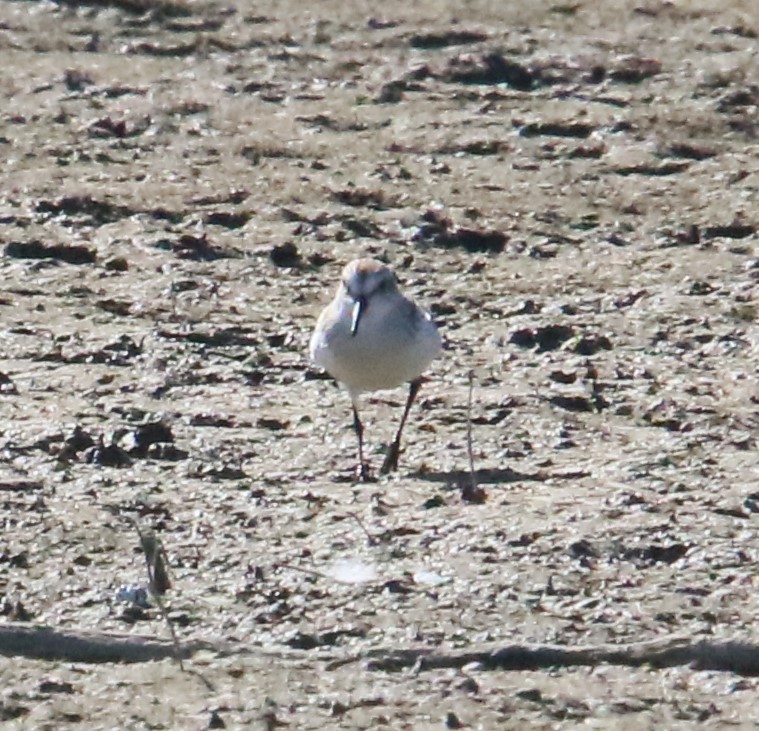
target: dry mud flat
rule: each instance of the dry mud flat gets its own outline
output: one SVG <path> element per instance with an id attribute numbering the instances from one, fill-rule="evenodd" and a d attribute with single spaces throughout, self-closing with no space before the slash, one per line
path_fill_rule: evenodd
<path id="1" fill-rule="evenodd" d="M 0 567 L 2 728 L 621 728 L 754 727 L 756 719 L 757 526 L 757 184 L 757 22 L 752 2 L 388 3 L 103 2 L 0 2 L 0 178 L 0 408 Z M 432 308 L 449 343 L 415 409 L 399 474 L 365 487 L 350 483 L 354 445 L 347 399 L 304 360 L 309 331 L 345 260 L 368 253 L 391 262 L 408 290 Z M 11 649 L 12 631 L 32 623 L 59 631 L 168 636 L 158 611 L 117 602 L 119 586 L 145 584 L 143 559 L 129 518 L 160 534 L 173 570 L 170 615 L 185 649 L 199 648 L 181 670 L 173 660 L 124 664 L 37 660 Z M 372 446 L 390 438 L 404 397 L 401 391 L 370 399 L 365 409 Z M 478 654 L 513 645 L 555 649 L 510 671 Z M 467 372 L 477 374 L 470 420 L 478 491 L 468 491 Z M 614 653 L 614 648 L 681 638 L 669 654 Z M 700 642 L 747 644 L 694 664 Z M 608 648 L 605 655 L 566 655 L 578 647 Z"/>

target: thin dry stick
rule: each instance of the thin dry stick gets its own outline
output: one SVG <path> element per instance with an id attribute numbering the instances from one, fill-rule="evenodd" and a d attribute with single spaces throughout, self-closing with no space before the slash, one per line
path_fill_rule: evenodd
<path id="1" fill-rule="evenodd" d="M 368 540 L 369 546 L 376 545 L 377 541 L 375 537 L 371 535 L 366 527 L 357 514 L 351 511 L 347 511 L 346 514 L 355 520 L 366 536 Z"/>
<path id="2" fill-rule="evenodd" d="M 185 669 L 182 661 L 180 644 L 173 625 L 162 599 L 163 595 L 171 588 L 171 584 L 168 573 L 168 562 L 164 548 L 160 540 L 153 531 L 144 534 L 135 520 L 127 517 L 137 532 L 140 540 L 141 547 L 145 556 L 148 575 L 148 589 L 158 608 L 161 615 L 169 630 L 175 650 L 175 657 L 181 669 Z"/>
<path id="3" fill-rule="evenodd" d="M 458 484 L 461 498 L 464 502 L 474 504 L 483 504 L 487 498 L 486 491 L 478 485 L 477 476 L 474 464 L 472 426 L 473 421 L 472 417 L 473 401 L 474 377 L 474 373 L 471 369 L 468 374 L 469 382 L 467 410 L 467 425 L 466 440 L 469 465 L 469 478 L 468 483 L 462 473 L 461 481 Z"/>
<path id="4" fill-rule="evenodd" d="M 474 491 L 478 486 L 475 472 L 473 450 L 472 425 L 473 388 L 474 386 L 474 373 L 471 369 L 468 374 L 469 382 L 467 412 L 467 435 L 466 439 L 471 483 L 471 490 Z"/>

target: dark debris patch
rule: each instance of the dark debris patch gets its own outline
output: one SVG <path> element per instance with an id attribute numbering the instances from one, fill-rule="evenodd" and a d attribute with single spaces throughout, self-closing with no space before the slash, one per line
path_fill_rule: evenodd
<path id="1" fill-rule="evenodd" d="M 755 106 L 759 105 L 759 86 L 751 85 L 751 86 L 730 91 L 724 94 L 717 102 L 717 110 L 722 113 L 733 111 L 735 107 L 741 107 Z"/>
<path id="2" fill-rule="evenodd" d="M 576 382 L 578 377 L 577 373 L 571 372 L 567 372 L 559 370 L 554 370 L 549 374 L 549 378 L 555 382 L 558 383 L 567 385 Z"/>
<path id="3" fill-rule="evenodd" d="M 704 296 L 715 292 L 718 288 L 707 281 L 701 280 L 697 280 L 692 283 L 688 289 L 687 294 L 694 296 Z"/>
<path id="4" fill-rule="evenodd" d="M 138 622 L 151 620 L 154 616 L 150 612 L 137 605 L 131 605 L 124 608 L 121 614 L 115 618 L 123 622 L 128 625 L 133 625 Z"/>
<path id="5" fill-rule="evenodd" d="M 574 412 L 585 413 L 599 412 L 609 404 L 596 394 L 591 395 L 556 395 L 549 398 L 550 403 L 565 410 Z"/>
<path id="6" fill-rule="evenodd" d="M 751 39 L 755 39 L 759 37 L 759 33 L 754 28 L 741 24 L 730 26 L 720 26 L 713 28 L 710 32 L 714 35 L 734 35 L 742 38 Z"/>
<path id="7" fill-rule="evenodd" d="M 385 210 L 394 205 L 385 192 L 381 190 L 371 190 L 360 188 L 345 188 L 345 189 L 333 191 L 330 196 L 335 201 L 342 204 L 353 207 L 365 207 L 376 210 Z"/>
<path id="8" fill-rule="evenodd" d="M 196 469 L 190 471 L 190 477 L 209 478 L 215 481 L 222 480 L 241 480 L 247 478 L 247 474 L 242 468 L 225 464 L 215 464 L 207 465 L 203 464 Z"/>
<path id="9" fill-rule="evenodd" d="M 173 252 L 180 259 L 199 261 L 210 261 L 237 256 L 235 251 L 216 246 L 209 242 L 207 235 L 196 236 L 189 234 L 182 234 L 176 239 L 161 239 L 154 243 L 155 247 Z"/>
<path id="10" fill-rule="evenodd" d="M 536 245 L 530 247 L 528 257 L 539 260 L 544 260 L 554 258 L 558 255 L 558 247 L 554 246 L 542 246 Z"/>
<path id="11" fill-rule="evenodd" d="M 368 127 L 367 123 L 353 119 L 337 119 L 329 115 L 322 113 L 316 115 L 295 117 L 300 122 L 310 127 L 326 129 L 338 132 L 356 132 L 365 131 Z M 281 156 L 288 156 L 292 153 L 286 152 Z"/>
<path id="12" fill-rule="evenodd" d="M 132 305 L 131 301 L 108 298 L 107 299 L 99 300 L 95 303 L 98 308 L 108 313 L 124 317 L 129 315 L 131 310 Z"/>
<path id="13" fill-rule="evenodd" d="M 259 338 L 246 334 L 250 332 L 241 327 L 229 327 L 208 332 L 196 331 L 191 332 L 163 330 L 158 331 L 158 336 L 170 340 L 181 340 L 206 346 L 219 347 L 242 346 L 254 346 L 260 343 Z"/>
<path id="14" fill-rule="evenodd" d="M 23 550 L 17 553 L 12 553 L 4 552 L 0 553 L 0 564 L 6 564 L 12 568 L 26 569 L 30 568 L 29 554 L 27 550 Z"/>
<path id="15" fill-rule="evenodd" d="M 123 119 L 114 119 L 108 116 L 96 120 L 89 125 L 88 130 L 89 136 L 95 138 L 115 138 L 122 139 L 130 137 L 136 137 L 142 134 L 148 127 L 150 123 L 150 119 L 146 117 L 136 123 L 130 123 Z"/>
<path id="16" fill-rule="evenodd" d="M 431 76 L 447 82 L 471 85 L 505 85 L 520 91 L 530 92 L 542 87 L 581 84 L 597 85 L 604 81 L 611 73 L 618 73 L 617 65 L 612 65 L 611 72 L 603 65 L 596 63 L 590 63 L 584 58 L 568 57 L 535 58 L 524 64 L 508 58 L 497 52 L 478 54 L 471 53 L 461 54 L 449 59 L 447 67 L 438 73 L 423 65 L 413 70 L 408 78 L 423 79 Z M 625 107 L 626 101 L 609 97 L 598 97 L 597 101 Z"/>
<path id="17" fill-rule="evenodd" d="M 205 217 L 206 224 L 220 226 L 229 229 L 237 229 L 245 226 L 252 216 L 251 212 L 243 211 L 228 211 L 220 210 L 207 213 Z"/>
<path id="18" fill-rule="evenodd" d="M 661 399 L 647 410 L 642 416 L 643 421 L 655 427 L 663 428 L 669 431 L 678 432 L 684 432 L 692 430 L 692 425 L 686 421 L 687 411 L 671 399 Z"/>
<path id="19" fill-rule="evenodd" d="M 128 365 L 143 352 L 142 345 L 137 343 L 129 335 L 123 335 L 98 350 L 76 353 L 65 360 L 69 363 L 93 363 L 123 366 Z"/>
<path id="20" fill-rule="evenodd" d="M 286 420 L 279 419 L 272 417 L 260 417 L 257 421 L 257 427 L 265 429 L 275 431 L 285 430 L 289 428 L 290 422 Z"/>
<path id="21" fill-rule="evenodd" d="M 103 364 L 117 366 L 125 366 L 130 365 L 133 359 L 143 353 L 142 345 L 137 343 L 129 335 L 123 335 L 99 349 L 87 351 L 82 351 L 70 354 L 64 354 L 59 347 L 36 357 L 35 360 L 70 364 L 89 363 Z"/>
<path id="22" fill-rule="evenodd" d="M 189 17 L 192 13 L 192 9 L 187 3 L 176 0 L 56 0 L 57 4 L 76 8 L 77 7 L 86 6 L 98 8 L 109 7 L 115 8 L 129 13 L 141 15 L 150 12 L 157 18 L 166 17 Z"/>
<path id="23" fill-rule="evenodd" d="M 617 541 L 612 542 L 592 543 L 588 539 L 583 538 L 569 545 L 568 551 L 571 556 L 582 561 L 595 560 L 604 558 L 615 560 L 630 561 L 641 567 L 652 566 L 659 563 L 671 564 L 685 556 L 691 546 L 681 543 L 673 543 L 665 545 L 657 543 L 633 546 L 626 546 Z"/>
<path id="24" fill-rule="evenodd" d="M 382 591 L 391 594 L 405 595 L 413 593 L 414 589 L 410 586 L 408 582 L 402 580 L 392 579 L 385 582 L 382 587 Z"/>
<path id="25" fill-rule="evenodd" d="M 382 230 L 372 221 L 366 218 L 359 218 L 351 216 L 341 217 L 340 223 L 343 228 L 356 236 L 366 238 L 380 238 L 382 235 Z"/>
<path id="26" fill-rule="evenodd" d="M 164 220 L 174 224 L 178 224 L 182 222 L 185 214 L 180 211 L 174 211 L 161 207 L 156 208 L 143 211 L 145 213 L 155 220 Z M 135 213 L 139 213 L 141 211 L 135 211 Z"/>
<path id="27" fill-rule="evenodd" d="M 663 150 L 664 154 L 672 157 L 676 157 L 699 161 L 713 157 L 718 153 L 712 148 L 701 145 L 697 145 L 686 142 L 677 142 L 669 145 Z"/>
<path id="28" fill-rule="evenodd" d="M 745 519 L 749 517 L 749 514 L 740 508 L 718 507 L 719 508 L 714 508 L 712 512 L 716 514 L 734 518 Z"/>
<path id="29" fill-rule="evenodd" d="M 12 242 L 6 245 L 4 253 L 7 257 L 22 259 L 50 259 L 76 265 L 95 263 L 96 259 L 96 251 L 83 245 L 45 244 L 36 240 L 29 242 Z"/>
<path id="30" fill-rule="evenodd" d="M 733 223 L 735 224 L 709 226 L 704 228 L 703 235 L 707 239 L 720 237 L 724 238 L 741 239 L 753 235 L 756 231 L 756 227 L 750 224 Z"/>
<path id="31" fill-rule="evenodd" d="M 22 718 L 30 713 L 31 707 L 10 701 L 6 701 L 0 707 L 0 721 L 11 721 Z"/>
<path id="32" fill-rule="evenodd" d="M 330 647 L 338 645 L 343 638 L 366 638 L 366 631 L 361 629 L 348 629 L 346 630 L 337 630 L 316 634 L 305 633 L 298 631 L 284 642 L 286 645 L 294 649 L 309 650 L 325 647 Z"/>
<path id="33" fill-rule="evenodd" d="M 489 85 L 504 84 L 521 91 L 530 91 L 540 84 L 540 75 L 521 64 L 506 58 L 498 53 L 491 53 L 480 56 L 473 56 L 469 54 L 457 56 L 449 60 L 448 68 L 439 75 L 440 79 L 452 83 Z"/>
<path id="34" fill-rule="evenodd" d="M 509 238 L 502 232 L 493 230 L 489 231 L 483 231 L 461 227 L 436 238 L 436 245 L 446 248 L 462 248 L 471 253 L 502 253 Z"/>
<path id="35" fill-rule="evenodd" d="M 29 480 L 25 479 L 17 480 L 6 480 L 0 479 L 0 492 L 8 492 L 21 493 L 32 492 L 37 490 L 41 490 L 44 486 L 43 482 L 36 480 Z"/>
<path id="36" fill-rule="evenodd" d="M 648 78 L 658 75 L 662 69 L 662 64 L 658 59 L 635 56 L 625 56 L 618 59 L 609 73 L 611 79 L 618 82 L 629 83 L 639 83 Z"/>
<path id="37" fill-rule="evenodd" d="M 499 231 L 484 231 L 463 227 L 453 228 L 451 220 L 435 210 L 428 210 L 421 216 L 422 222 L 412 237 L 413 241 L 426 243 L 445 248 L 462 248 L 471 253 L 501 253 L 505 248 L 508 239 L 507 235 Z"/>
<path id="38" fill-rule="evenodd" d="M 683 161 L 672 161 L 658 164 L 641 164 L 614 168 L 613 172 L 621 176 L 640 175 L 654 177 L 666 176 L 676 174 L 683 172 L 689 168 L 690 163 Z"/>
<path id="39" fill-rule="evenodd" d="M 135 513 L 140 517 L 153 516 L 163 521 L 168 521 L 172 519 L 172 511 L 170 506 L 164 501 L 149 500 L 129 498 L 113 506 L 120 512 L 130 512 Z"/>
<path id="40" fill-rule="evenodd" d="M 95 438 L 80 425 L 76 425 L 72 433 L 65 439 L 62 447 L 57 456 L 60 461 L 70 461 L 76 459 L 80 453 L 96 445 Z"/>
<path id="41" fill-rule="evenodd" d="M 375 103 L 380 104 L 395 104 L 400 102 L 403 98 L 403 92 L 411 90 L 420 90 L 419 86 L 415 85 L 404 79 L 396 79 L 383 84 L 379 92 L 375 98 Z"/>
<path id="42" fill-rule="evenodd" d="M 214 46 L 218 47 L 220 42 L 216 39 L 210 38 L 205 41 L 200 37 L 190 42 L 173 44 L 157 43 L 144 41 L 132 44 L 126 47 L 125 52 L 130 54 L 151 56 L 155 57 L 164 58 L 176 57 L 181 58 L 190 56 Z"/>
<path id="43" fill-rule="evenodd" d="M 36 204 L 35 209 L 37 213 L 49 215 L 55 217 L 61 216 L 68 217 L 86 217 L 92 224 L 100 225 L 111 223 L 142 213 L 146 214 L 156 220 L 166 220 L 172 223 L 180 223 L 184 217 L 184 213 L 176 211 L 171 211 L 162 207 L 143 210 L 120 204 L 115 204 L 105 200 L 100 200 L 90 195 L 68 195 L 52 200 L 42 199 Z"/>
<path id="44" fill-rule="evenodd" d="M 591 542 L 584 538 L 572 543 L 569 547 L 569 552 L 572 557 L 577 558 L 598 558 L 599 556 L 598 550 L 595 548 Z"/>
<path id="45" fill-rule="evenodd" d="M 181 461 L 189 458 L 189 452 L 176 446 L 175 444 L 171 443 L 160 442 L 151 444 L 148 448 L 145 455 L 148 459 L 171 461 Z"/>
<path id="46" fill-rule="evenodd" d="M 221 729 L 226 728 L 226 724 L 223 718 L 217 710 L 211 711 L 209 720 L 207 726 L 208 729 Z"/>
<path id="47" fill-rule="evenodd" d="M 471 417 L 471 423 L 477 425 L 485 425 L 494 426 L 499 424 L 509 416 L 510 412 L 510 408 L 490 408 L 486 410 L 494 413 L 488 413 L 488 415 L 477 416 Z"/>
<path id="48" fill-rule="evenodd" d="M 486 156 L 499 154 L 507 151 L 511 148 L 509 144 L 500 140 L 474 140 L 469 142 L 463 143 L 448 144 L 438 148 L 437 152 L 441 154 L 459 154 L 461 153 L 478 156 Z"/>
<path id="49" fill-rule="evenodd" d="M 74 686 L 70 683 L 66 681 L 60 681 L 52 679 L 43 679 L 39 684 L 38 689 L 40 693 L 49 694 L 59 693 L 68 694 L 74 694 Z"/>
<path id="50" fill-rule="evenodd" d="M 473 479 L 469 479 L 458 485 L 460 498 L 462 502 L 467 504 L 478 505 L 484 504 L 487 500 L 487 491 Z"/>
<path id="51" fill-rule="evenodd" d="M 224 24 L 223 18 L 218 17 L 202 17 L 200 18 L 192 18 L 188 20 L 171 20 L 164 22 L 163 27 L 169 31 L 179 33 L 190 33 L 213 32 L 220 31 Z"/>
<path id="52" fill-rule="evenodd" d="M 67 69 L 64 73 L 63 81 L 68 91 L 75 92 L 83 91 L 87 86 L 91 86 L 94 82 L 91 76 L 85 71 L 77 69 Z"/>
<path id="53" fill-rule="evenodd" d="M 203 427 L 232 428 L 236 428 L 238 425 L 236 421 L 233 417 L 221 416 L 213 414 L 200 413 L 192 416 L 190 420 L 190 426 Z"/>
<path id="54" fill-rule="evenodd" d="M 673 232 L 670 230 L 663 232 L 667 238 L 666 246 L 683 245 L 696 245 L 701 243 L 701 232 L 699 228 L 696 224 L 688 224 L 679 230 Z"/>
<path id="55" fill-rule="evenodd" d="M 17 387 L 12 378 L 7 374 L 0 371 L 0 395 L 18 395 L 19 392 Z"/>
<path id="56" fill-rule="evenodd" d="M 602 144 L 580 144 L 567 152 L 567 159 L 598 159 L 602 157 L 605 152 L 606 147 Z"/>
<path id="57" fill-rule="evenodd" d="M 410 39 L 410 45 L 414 48 L 426 50 L 433 50 L 455 45 L 463 45 L 477 43 L 486 41 L 488 38 L 487 34 L 479 31 L 463 30 L 450 30 L 439 32 L 432 32 L 412 35 Z"/>
<path id="58" fill-rule="evenodd" d="M 101 437 L 98 445 L 91 447 L 84 452 L 84 456 L 86 463 L 109 467 L 116 467 L 121 468 L 131 466 L 132 460 L 127 452 L 116 443 L 105 445 Z"/>
<path id="59" fill-rule="evenodd" d="M 538 122 L 524 125 L 520 130 L 519 134 L 523 137 L 548 136 L 552 136 L 576 138 L 586 138 L 590 136 L 596 128 L 592 124 L 576 122 Z"/>
<path id="60" fill-rule="evenodd" d="M 525 328 L 515 331 L 511 336 L 509 342 L 524 348 L 531 348 L 537 346 L 539 352 L 543 352 L 557 349 L 574 335 L 574 328 L 567 325 L 560 325 L 556 324 L 535 328 Z"/>
<path id="61" fill-rule="evenodd" d="M 274 265 L 283 268 L 296 268 L 302 265 L 302 259 L 299 251 L 296 245 L 289 241 L 282 244 L 273 246 L 269 253 L 269 257 Z"/>
<path id="62" fill-rule="evenodd" d="M 106 270 L 121 273 L 125 272 L 129 270 L 129 263 L 127 259 L 123 257 L 114 257 L 105 261 L 104 265 Z"/>
<path id="63" fill-rule="evenodd" d="M 147 456 L 148 451 L 151 446 L 158 443 L 170 443 L 174 442 L 174 437 L 170 426 L 161 420 L 157 420 L 140 425 L 132 434 L 134 444 L 133 448 L 129 450 L 130 455 L 136 457 L 143 457 Z"/>
<path id="64" fill-rule="evenodd" d="M 332 219 L 329 213 L 323 211 L 314 216 L 307 216 L 293 209 L 282 207 L 280 210 L 283 220 L 294 223 L 303 224 L 307 224 L 312 228 L 309 230 L 315 230 L 330 223 Z"/>
<path id="65" fill-rule="evenodd" d="M 238 205 L 246 200 L 250 195 L 249 191 L 242 189 L 235 189 L 226 193 L 215 195 L 195 197 L 189 200 L 189 204 L 193 206 L 204 206 L 224 204 Z"/>
<path id="66" fill-rule="evenodd" d="M 610 339 L 604 334 L 599 336 L 583 336 L 575 343 L 572 349 L 578 354 L 588 356 L 593 355 L 602 350 L 611 350 L 613 346 Z"/>
<path id="67" fill-rule="evenodd" d="M 649 565 L 660 563 L 671 564 L 683 557 L 690 548 L 686 544 L 678 543 L 667 545 L 653 544 L 646 546 L 623 549 L 618 557 L 620 558 Z"/>

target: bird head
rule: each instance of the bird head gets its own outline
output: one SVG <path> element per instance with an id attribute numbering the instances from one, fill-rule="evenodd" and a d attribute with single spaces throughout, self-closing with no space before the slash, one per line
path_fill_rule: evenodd
<path id="1" fill-rule="evenodd" d="M 397 292 L 398 288 L 398 281 L 393 271 L 379 261 L 371 259 L 359 259 L 348 264 L 343 272 L 341 286 L 345 295 L 352 300 L 351 335 L 356 336 L 362 318 L 370 307 L 372 301 L 379 297 Z"/>

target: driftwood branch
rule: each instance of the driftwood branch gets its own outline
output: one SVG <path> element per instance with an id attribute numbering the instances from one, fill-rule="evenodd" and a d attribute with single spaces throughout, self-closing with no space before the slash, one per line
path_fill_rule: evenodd
<path id="1" fill-rule="evenodd" d="M 177 649 L 173 642 L 150 637 L 75 631 L 61 631 L 41 626 L 17 624 L 0 624 L 0 655 L 25 657 L 39 659 L 86 663 L 136 663 L 177 657 Z M 218 649 L 209 644 L 195 642 L 180 646 L 180 657 L 187 658 L 200 649 Z"/>
<path id="2" fill-rule="evenodd" d="M 368 670 L 393 672 L 411 668 L 418 671 L 448 668 L 460 669 L 468 665 L 477 665 L 480 670 L 533 670 L 552 667 L 591 666 L 603 664 L 634 666 L 667 667 L 690 665 L 695 669 L 733 672 L 742 675 L 759 675 L 759 645 L 739 642 L 694 642 L 688 637 L 671 637 L 666 639 L 623 645 L 602 645 L 571 648 L 553 645 L 514 645 L 488 650 L 457 653 L 441 653 L 428 650 L 373 650 L 356 656 L 336 657 L 326 667 L 331 670 L 356 661 L 364 661 Z M 174 642 L 144 636 L 76 631 L 60 631 L 50 628 L 16 623 L 0 624 L 0 655 L 83 663 L 138 663 L 177 657 Z M 225 655 L 244 654 L 258 651 L 245 646 L 195 641 L 181 644 L 181 657 L 188 659 L 197 651 L 206 650 Z"/>
<path id="3" fill-rule="evenodd" d="M 474 663 L 482 670 L 532 670 L 551 667 L 590 666 L 605 664 L 631 666 L 671 667 L 690 664 L 694 669 L 728 671 L 744 675 L 759 675 L 759 645 L 737 642 L 695 642 L 683 636 L 661 640 L 624 645 L 603 645 L 571 648 L 563 646 L 539 645 L 513 645 L 488 651 L 443 654 L 415 650 L 372 654 L 366 657 L 368 670 L 397 671 L 411 667 L 418 671 L 445 668 L 459 669 Z"/>

